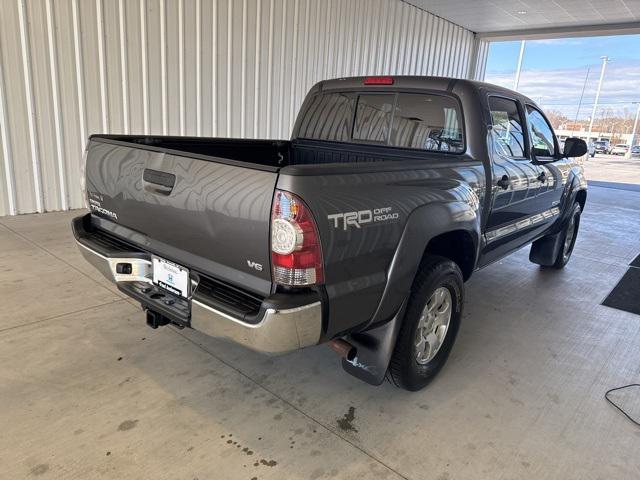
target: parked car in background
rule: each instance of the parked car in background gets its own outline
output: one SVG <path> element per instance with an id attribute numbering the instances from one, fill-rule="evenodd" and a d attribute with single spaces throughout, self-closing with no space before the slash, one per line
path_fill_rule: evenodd
<path id="1" fill-rule="evenodd" d="M 636 156 L 640 156 L 640 145 L 635 145 L 631 150 L 631 155 L 635 157 Z"/>
<path id="2" fill-rule="evenodd" d="M 595 141 L 594 144 L 595 153 L 600 153 L 604 154 L 609 153 L 609 142 L 607 141 Z"/>
<path id="3" fill-rule="evenodd" d="M 610 154 L 615 155 L 625 155 L 629 150 L 629 146 L 625 144 L 617 144 L 611 149 Z"/>

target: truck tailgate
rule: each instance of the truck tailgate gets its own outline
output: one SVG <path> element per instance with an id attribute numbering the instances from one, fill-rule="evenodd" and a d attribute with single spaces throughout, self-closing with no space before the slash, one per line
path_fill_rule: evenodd
<path id="1" fill-rule="evenodd" d="M 98 226 L 137 245 L 150 252 L 217 279 L 223 280 L 263 295 L 270 294 L 271 288 L 269 237 L 271 203 L 278 175 L 278 167 L 256 165 L 214 157 L 170 151 L 99 138 L 89 142 L 86 166 L 86 187 L 90 208 Z"/>

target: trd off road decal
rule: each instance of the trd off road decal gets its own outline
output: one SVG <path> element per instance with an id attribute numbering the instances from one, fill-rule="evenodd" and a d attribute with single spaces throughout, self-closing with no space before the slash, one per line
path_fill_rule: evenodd
<path id="1" fill-rule="evenodd" d="M 391 207 L 383 207 L 370 210 L 365 210 L 332 214 L 331 214 L 326 217 L 333 223 L 333 227 L 342 229 L 346 231 L 350 227 L 360 228 L 364 225 L 371 223 L 383 222 L 398 219 L 400 214 L 392 212 L 393 208 Z"/>

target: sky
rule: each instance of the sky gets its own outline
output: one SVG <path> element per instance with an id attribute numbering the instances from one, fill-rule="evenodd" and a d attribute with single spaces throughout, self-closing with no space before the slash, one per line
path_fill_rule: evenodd
<path id="1" fill-rule="evenodd" d="M 621 36 L 574 38 L 530 41 L 526 43 L 519 86 L 518 90 L 531 98 L 547 110 L 556 110 L 573 119 L 576 115 L 585 79 L 589 70 L 583 101 L 578 118 L 585 119 L 590 117 L 596 92 L 602 64 L 601 56 L 609 56 L 597 111 L 596 118 L 603 117 L 603 108 L 612 108 L 611 114 L 624 115 L 635 115 L 636 107 L 630 102 L 640 102 L 640 35 L 623 35 Z M 515 74 L 520 46 L 520 41 L 512 42 L 495 42 L 490 45 L 485 81 L 510 88 L 514 88 Z"/>

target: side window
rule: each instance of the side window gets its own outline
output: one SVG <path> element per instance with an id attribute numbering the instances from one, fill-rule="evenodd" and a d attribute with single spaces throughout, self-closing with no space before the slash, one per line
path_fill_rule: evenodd
<path id="1" fill-rule="evenodd" d="M 345 94 L 338 93 L 332 94 L 319 95 L 315 97 L 307 109 L 299 130 L 298 137 L 319 140 L 340 141 L 349 141 L 351 132 L 353 101 L 352 97 Z"/>
<path id="2" fill-rule="evenodd" d="M 358 96 L 353 135 L 353 139 L 373 143 L 382 143 L 386 144 L 388 139 L 395 96 L 392 94 L 362 94 Z"/>
<path id="3" fill-rule="evenodd" d="M 526 158 L 525 150 L 523 122 L 516 102 L 512 100 L 500 97 L 490 96 L 489 102 L 492 126 L 491 134 L 493 146 L 496 152 L 507 157 L 518 158 Z"/>
<path id="4" fill-rule="evenodd" d="M 462 128 L 457 103 L 453 98 L 439 95 L 413 94 L 399 93 L 395 110 L 390 144 L 394 146 L 455 153 L 460 153 L 464 151 Z"/>
<path id="5" fill-rule="evenodd" d="M 555 148 L 553 132 L 549 124 L 540 112 L 533 107 L 527 105 L 527 117 L 531 132 L 531 140 L 533 152 L 536 156 L 547 157 L 553 157 L 555 154 Z"/>

